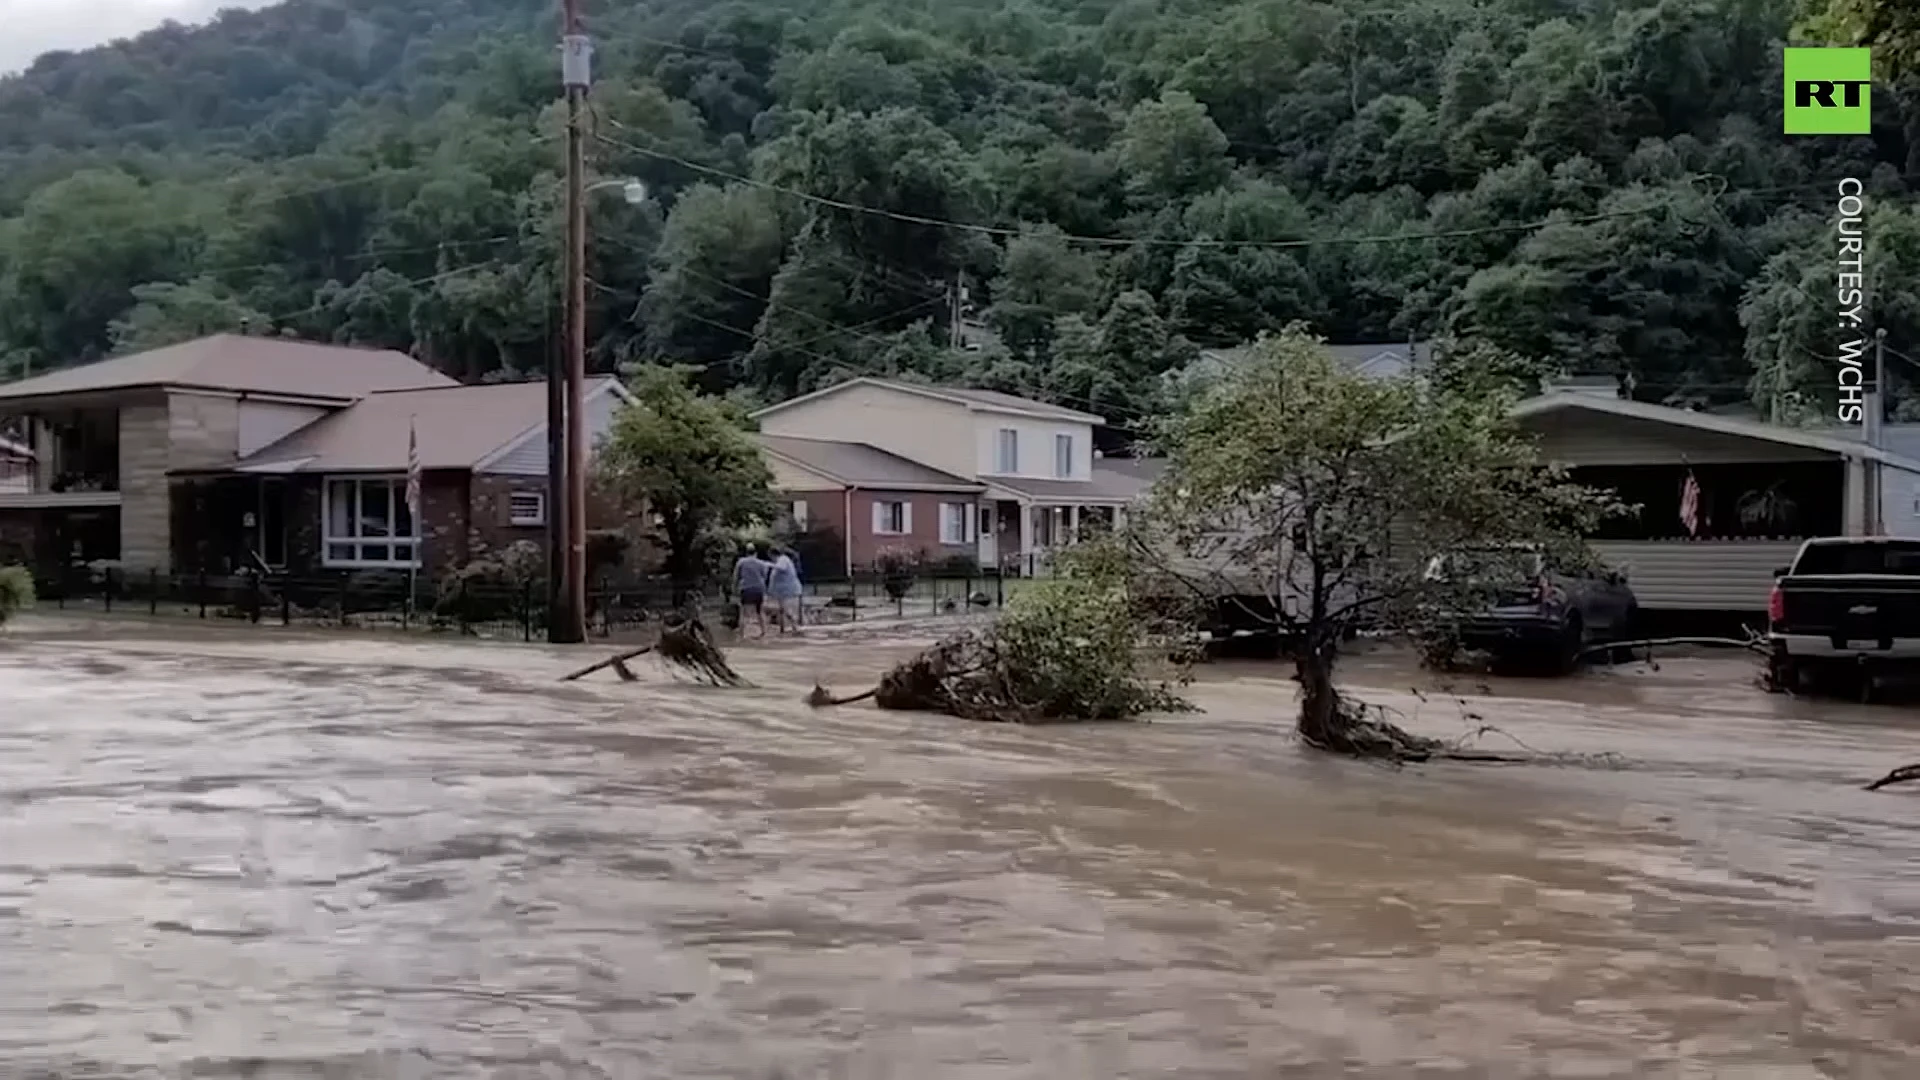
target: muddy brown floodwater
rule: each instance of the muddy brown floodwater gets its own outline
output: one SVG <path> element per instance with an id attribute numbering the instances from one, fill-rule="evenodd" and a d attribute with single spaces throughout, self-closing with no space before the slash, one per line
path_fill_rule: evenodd
<path id="1" fill-rule="evenodd" d="M 1216 669 L 1194 693 L 1207 712 L 1148 725 L 1021 730 L 845 709 L 814 714 L 798 702 L 815 675 L 856 689 L 903 649 L 878 639 L 736 650 L 751 691 L 695 690 L 642 662 L 643 684 L 554 682 L 580 655 L 527 647 L 25 621 L 0 640 L 0 1077 L 523 1078 L 1478 1077 L 1914 1077 L 1920 1050 L 1920 792 L 1863 793 L 1857 784 L 1920 754 L 1915 713 L 1785 701 L 1748 690 L 1743 660 L 1691 660 L 1556 683 L 1499 682 L 1471 707 L 1536 749 L 1619 752 L 1620 767 L 1436 767 L 1398 772 L 1310 755 L 1283 735 L 1292 687 L 1274 668 Z M 1465 727 L 1455 704 L 1406 692 L 1414 676 L 1389 661 L 1361 661 L 1346 672 L 1431 734 Z"/>

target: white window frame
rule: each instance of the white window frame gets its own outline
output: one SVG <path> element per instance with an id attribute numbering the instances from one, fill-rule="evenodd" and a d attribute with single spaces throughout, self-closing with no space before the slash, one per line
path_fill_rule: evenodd
<path id="1" fill-rule="evenodd" d="M 940 506 L 940 543 L 947 546 L 965 545 L 973 539 L 973 529 L 975 508 L 972 504 L 961 502 L 942 502 Z M 949 526 L 954 524 L 958 524 L 957 535 Z"/>
<path id="2" fill-rule="evenodd" d="M 508 511 L 509 521 L 512 526 L 544 526 L 546 522 L 546 493 L 541 491 L 511 491 L 508 496 Z M 531 513 L 522 513 L 515 500 L 533 499 L 533 509 Z"/>
<path id="3" fill-rule="evenodd" d="M 1056 434 L 1054 442 L 1055 478 L 1068 479 L 1074 475 L 1074 466 L 1075 452 L 1074 437 L 1070 434 Z"/>
<path id="4" fill-rule="evenodd" d="M 895 499 L 880 499 L 873 502 L 873 533 L 879 536 L 905 536 L 912 534 L 912 505 L 910 501 Z M 899 524 L 896 530 L 887 519 L 893 516 L 887 510 L 892 507 L 899 507 Z"/>
<path id="5" fill-rule="evenodd" d="M 1000 428 L 996 434 L 996 448 L 995 459 L 997 473 L 1004 475 L 1017 475 L 1019 471 L 1019 430 L 1014 428 Z"/>
<path id="6" fill-rule="evenodd" d="M 809 526 L 809 503 L 805 500 L 792 500 L 789 509 L 789 515 L 797 530 L 805 533 Z"/>
<path id="7" fill-rule="evenodd" d="M 420 566 L 420 522 L 411 520 L 410 536 L 380 536 L 359 532 L 366 518 L 361 509 L 364 490 L 383 485 L 388 489 L 388 529 L 394 529 L 401 510 L 405 508 L 406 481 L 404 476 L 328 476 L 323 479 L 320 512 L 321 565 L 330 568 L 355 569 L 406 569 Z M 335 492 L 340 485 L 351 485 L 351 511 L 348 516 L 356 535 L 335 535 L 333 509 Z M 367 547 L 388 547 L 391 556 L 385 559 L 370 559 L 363 557 Z M 354 553 L 351 557 L 335 557 L 335 547 L 349 545 Z M 391 555 L 395 549 L 406 553 L 397 557 Z"/>

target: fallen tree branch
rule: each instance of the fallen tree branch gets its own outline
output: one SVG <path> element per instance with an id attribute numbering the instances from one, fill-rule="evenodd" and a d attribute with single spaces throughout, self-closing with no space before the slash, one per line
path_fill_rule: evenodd
<path id="1" fill-rule="evenodd" d="M 1765 640 L 1756 638 L 1740 639 L 1724 637 L 1704 637 L 1679 637 L 1602 643 L 1585 647 L 1579 652 L 1581 656 L 1614 650 L 1629 649 L 1635 650 L 1669 646 L 1694 645 L 1739 648 L 1764 653 L 1767 647 Z"/>
<path id="2" fill-rule="evenodd" d="M 582 668 L 562 677 L 560 681 L 567 682 L 575 681 L 609 667 L 624 666 L 625 661 L 633 659 L 650 652 L 656 647 L 652 643 L 645 646 L 611 656 Z"/>
<path id="3" fill-rule="evenodd" d="M 808 696 L 807 703 L 810 707 L 818 708 L 825 707 L 834 707 L 852 704 L 875 697 L 879 688 L 870 689 L 864 692 L 844 697 L 836 697 L 824 687 L 817 683 Z"/>
<path id="4" fill-rule="evenodd" d="M 1920 762 L 1896 768 L 1883 777 L 1867 785 L 1864 790 L 1875 791 L 1894 784 L 1920 780 Z"/>

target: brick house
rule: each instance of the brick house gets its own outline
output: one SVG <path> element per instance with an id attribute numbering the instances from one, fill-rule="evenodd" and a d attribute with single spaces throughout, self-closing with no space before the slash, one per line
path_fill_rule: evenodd
<path id="1" fill-rule="evenodd" d="M 848 574 L 871 567 L 882 551 L 903 548 L 929 560 L 976 554 L 978 502 L 985 486 L 866 444 L 768 435 L 758 436 L 788 520 L 795 529 L 835 548 Z"/>
<path id="2" fill-rule="evenodd" d="M 326 571 L 403 570 L 413 565 L 429 578 L 523 540 L 544 544 L 547 520 L 546 383 L 504 383 L 374 393 L 225 467 L 175 473 L 176 563 L 185 566 L 238 567 L 253 559 L 297 575 Z M 604 432 L 627 395 L 616 379 L 592 379 L 585 393 L 591 440 Z M 421 522 L 413 523 L 404 499 L 410 433 L 416 439 L 421 471 Z M 191 522 L 225 520 L 229 527 L 207 530 Z"/>
<path id="3" fill-rule="evenodd" d="M 464 386 L 402 353 L 223 335 L 0 386 L 0 414 L 26 415 L 38 460 L 25 493 L 0 492 L 0 559 L 19 558 L 49 568 L 77 560 L 115 562 L 129 571 L 230 573 L 254 565 L 296 574 L 417 568 L 430 576 L 521 539 L 545 539 L 546 389 L 544 382 Z M 628 395 L 615 379 L 599 379 L 585 390 L 590 437 L 604 431 Z M 422 472 L 422 523 L 414 524 L 403 500 L 410 430 L 417 436 Z"/>
<path id="4" fill-rule="evenodd" d="M 1087 521 L 1117 522 L 1150 485 L 1150 478 L 1112 467 L 1095 449 L 1095 430 L 1106 423 L 1100 416 L 998 392 L 859 377 L 765 408 L 753 414 L 767 446 L 810 444 L 815 476 L 846 476 L 855 460 L 870 462 L 878 476 L 846 490 L 871 492 L 884 483 L 893 491 L 943 494 L 947 497 L 891 500 L 914 508 L 913 525 L 899 536 L 973 554 L 980 564 L 1027 574 L 1044 572 L 1052 550 L 1073 543 Z M 870 521 L 856 510 L 848 540 L 855 566 L 861 553 L 877 546 L 862 536 L 905 521 Z M 845 463 L 829 466 L 825 446 L 847 447 Z M 919 486 L 901 487 L 908 476 L 919 477 Z M 959 505 L 972 507 L 962 522 Z"/>

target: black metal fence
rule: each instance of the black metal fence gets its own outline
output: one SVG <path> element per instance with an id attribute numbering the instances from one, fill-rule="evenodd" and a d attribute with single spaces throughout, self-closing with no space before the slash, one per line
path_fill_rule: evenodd
<path id="1" fill-rule="evenodd" d="M 309 575 L 220 575 L 77 565 L 60 571 L 36 575 L 37 602 L 46 609 L 179 617 L 253 624 L 418 629 L 531 641 L 546 635 L 548 608 L 545 581 L 502 582 L 453 579 L 438 582 L 394 572 L 333 572 Z M 803 587 L 800 617 L 805 623 L 840 623 L 878 616 L 902 617 L 994 609 L 1004 605 L 1020 580 L 989 572 L 952 576 L 874 572 L 835 582 L 809 583 Z M 593 581 L 588 590 L 588 633 L 605 637 L 643 626 L 675 606 L 673 583 L 662 577 L 624 577 Z M 713 587 L 692 597 L 696 606 L 720 612 L 732 598 L 726 588 Z"/>

